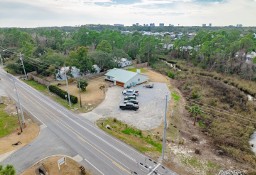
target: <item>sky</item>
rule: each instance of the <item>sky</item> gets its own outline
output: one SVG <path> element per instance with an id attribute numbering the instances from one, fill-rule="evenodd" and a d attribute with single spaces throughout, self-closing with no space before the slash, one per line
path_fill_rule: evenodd
<path id="1" fill-rule="evenodd" d="M 223 26 L 241 24 L 244 26 L 256 26 L 256 0 L 0 0 L 0 27 L 34 27 L 57 26 L 78 26 L 88 24 L 123 24 L 128 26 L 136 23 L 143 24 L 155 23 L 157 26 L 159 23 L 170 24 L 184 26 L 200 26 L 203 24 L 207 24 L 212 23 L 213 26 Z"/>

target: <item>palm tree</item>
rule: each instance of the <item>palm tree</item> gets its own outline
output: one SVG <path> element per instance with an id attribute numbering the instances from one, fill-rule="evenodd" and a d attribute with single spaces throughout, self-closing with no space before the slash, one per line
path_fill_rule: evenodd
<path id="1" fill-rule="evenodd" d="M 198 115 L 202 114 L 202 112 L 201 108 L 197 105 L 194 105 L 190 107 L 189 111 L 192 115 L 194 118 L 194 127 L 195 125 L 196 119 Z"/>

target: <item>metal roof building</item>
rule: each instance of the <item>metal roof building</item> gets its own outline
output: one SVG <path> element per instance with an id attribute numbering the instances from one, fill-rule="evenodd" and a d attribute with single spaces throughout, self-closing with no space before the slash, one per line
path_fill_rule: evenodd
<path id="1" fill-rule="evenodd" d="M 148 81 L 148 77 L 145 75 L 137 72 L 133 72 L 121 69 L 114 68 L 114 69 L 109 70 L 105 75 L 105 80 L 111 81 L 114 82 L 114 85 L 118 85 L 126 88 L 129 87 L 135 86 L 137 85 L 145 82 Z"/>

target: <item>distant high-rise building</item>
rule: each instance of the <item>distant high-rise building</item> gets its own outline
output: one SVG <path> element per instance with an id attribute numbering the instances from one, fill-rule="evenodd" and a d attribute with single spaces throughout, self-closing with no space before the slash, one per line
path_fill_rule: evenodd
<path id="1" fill-rule="evenodd" d="M 173 27 L 174 25 L 173 24 L 169 24 L 169 26 Z"/>
<path id="2" fill-rule="evenodd" d="M 145 27 L 146 27 L 149 25 L 147 24 L 142 25 Z"/>
<path id="3" fill-rule="evenodd" d="M 212 27 L 212 23 L 209 23 L 209 27 Z"/>
<path id="4" fill-rule="evenodd" d="M 136 26 L 139 26 L 139 23 L 136 23 Z"/>
<path id="5" fill-rule="evenodd" d="M 202 24 L 202 27 L 206 27 L 206 24 Z"/>
<path id="6" fill-rule="evenodd" d="M 150 27 L 155 27 L 155 23 L 150 23 Z"/>
<path id="7" fill-rule="evenodd" d="M 164 23 L 159 23 L 159 26 L 162 27 L 164 26 Z"/>
<path id="8" fill-rule="evenodd" d="M 243 27 L 243 25 L 241 24 L 237 24 L 236 27 Z"/>

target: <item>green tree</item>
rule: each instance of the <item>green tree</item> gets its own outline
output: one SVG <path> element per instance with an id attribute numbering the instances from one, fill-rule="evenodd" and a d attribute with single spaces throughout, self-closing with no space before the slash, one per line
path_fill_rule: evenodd
<path id="1" fill-rule="evenodd" d="M 4 168 L 1 164 L 0 166 L 0 175 L 15 175 L 16 173 L 15 169 L 12 165 L 8 165 L 5 167 Z"/>
<path id="2" fill-rule="evenodd" d="M 86 80 L 80 79 L 82 80 L 78 80 L 77 85 L 78 88 L 81 88 L 82 91 L 86 91 L 86 87 L 88 86 L 88 82 Z"/>
<path id="3" fill-rule="evenodd" d="M 110 43 L 106 40 L 102 40 L 98 45 L 96 49 L 96 50 L 101 51 L 108 53 L 111 53 L 112 51 L 112 47 Z"/>
<path id="4" fill-rule="evenodd" d="M 202 114 L 202 112 L 201 108 L 197 105 L 194 105 L 190 107 L 189 110 L 189 111 L 192 115 L 193 118 L 194 116 L 194 124 L 195 126 L 197 116 L 201 114 Z"/>
<path id="5" fill-rule="evenodd" d="M 112 68 L 116 66 L 116 64 L 114 60 L 112 55 L 108 53 L 101 51 L 94 51 L 89 54 L 89 58 L 103 70 L 111 69 Z"/>
<path id="6" fill-rule="evenodd" d="M 82 46 L 80 47 L 76 50 L 75 51 L 71 51 L 69 55 L 69 59 L 67 60 L 67 64 L 70 66 L 75 66 L 80 69 L 80 71 L 85 73 L 89 71 L 91 71 L 92 67 L 92 63 L 91 58 L 90 60 L 87 54 L 88 54 L 88 49 L 86 47 Z"/>

